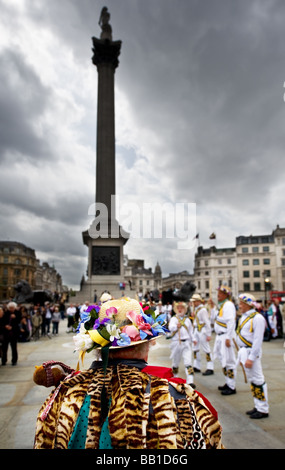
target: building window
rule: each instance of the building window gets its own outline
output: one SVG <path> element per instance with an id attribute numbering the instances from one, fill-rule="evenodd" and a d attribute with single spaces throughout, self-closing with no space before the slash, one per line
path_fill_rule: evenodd
<path id="1" fill-rule="evenodd" d="M 263 274 L 262 272 L 264 278 L 269 277 L 271 277 L 271 271 L 269 270 L 264 270 Z"/>
<path id="2" fill-rule="evenodd" d="M 282 258 L 281 261 L 282 266 L 285 266 L 285 258 Z"/>
<path id="3" fill-rule="evenodd" d="M 249 260 L 248 259 L 244 259 L 242 262 L 243 265 L 246 266 L 244 265 L 249 265 Z"/>
<path id="4" fill-rule="evenodd" d="M 269 265 L 270 263 L 270 259 L 266 258 L 263 259 L 263 264 L 265 265 Z"/>
<path id="5" fill-rule="evenodd" d="M 244 288 L 244 291 L 250 291 L 250 283 L 245 283 L 243 284 Z"/>
<path id="6" fill-rule="evenodd" d="M 259 259 L 253 259 L 253 265 L 259 265 Z"/>
<path id="7" fill-rule="evenodd" d="M 269 252 L 269 246 L 264 246 L 263 248 L 263 252 Z"/>
<path id="8" fill-rule="evenodd" d="M 258 253 L 259 251 L 259 247 L 253 247 L 252 250 L 253 253 Z"/>
<path id="9" fill-rule="evenodd" d="M 228 264 L 231 264 L 231 260 L 232 262 L 231 258 L 228 258 L 227 261 Z"/>
<path id="10" fill-rule="evenodd" d="M 205 288 L 208 289 L 209 289 L 209 282 L 207 279 L 205 282 Z"/>
<path id="11" fill-rule="evenodd" d="M 249 271 L 243 271 L 243 277 L 245 278 L 249 278 L 250 276 L 250 275 Z"/>
<path id="12" fill-rule="evenodd" d="M 254 271 L 253 272 L 253 277 L 260 277 L 260 271 L 258 270 Z"/>
<path id="13" fill-rule="evenodd" d="M 261 291 L 261 285 L 258 281 L 257 283 L 254 283 L 254 291 Z"/>
<path id="14" fill-rule="evenodd" d="M 242 253 L 248 253 L 248 247 L 243 247 L 242 249 Z"/>

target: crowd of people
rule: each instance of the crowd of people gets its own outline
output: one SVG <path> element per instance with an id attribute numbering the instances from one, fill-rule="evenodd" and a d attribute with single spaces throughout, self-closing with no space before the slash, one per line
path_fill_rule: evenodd
<path id="1" fill-rule="evenodd" d="M 205 300 L 198 294 L 193 294 L 189 302 L 179 301 L 164 304 L 147 297 L 141 300 L 158 315 L 165 313 L 170 349 L 170 357 L 173 376 L 179 378 L 179 367 L 182 360 L 185 370 L 186 382 L 195 390 L 195 375 L 201 373 L 205 376 L 214 375 L 214 365 L 216 358 L 220 363 L 226 381 L 218 387 L 221 395 L 233 395 L 237 393 L 236 382 L 238 367 L 241 367 L 245 377 L 249 383 L 254 403 L 253 409 L 246 412 L 252 420 L 269 417 L 268 392 L 261 361 L 262 353 L 262 342 L 284 337 L 283 326 L 284 306 L 280 305 L 277 299 L 271 302 L 266 308 L 250 294 L 246 293 L 239 295 L 238 302 L 234 302 L 228 286 L 220 286 L 217 295 L 217 305 L 211 299 Z M 44 306 L 37 305 L 25 306 L 11 301 L 0 307 L 0 350 L 2 366 L 6 366 L 9 347 L 11 348 L 11 363 L 16 366 L 18 359 L 17 342 L 37 341 L 42 337 L 51 337 L 59 334 L 59 322 L 66 321 L 66 333 L 75 333 L 77 324 L 81 320 L 89 306 L 89 300 L 80 305 L 69 302 L 45 302 Z M 102 304 L 113 299 L 109 292 L 104 292 L 97 303 Z M 206 368 L 202 372 L 201 367 L 203 354 L 206 362 Z M 213 346 L 209 346 L 212 338 Z"/>

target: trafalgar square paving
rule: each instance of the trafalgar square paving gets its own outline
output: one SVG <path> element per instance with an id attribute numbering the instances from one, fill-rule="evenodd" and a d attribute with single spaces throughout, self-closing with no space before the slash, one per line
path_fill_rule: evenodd
<path id="1" fill-rule="evenodd" d="M 214 375 L 204 376 L 200 373 L 195 375 L 195 382 L 197 389 L 208 398 L 217 411 L 223 430 L 223 443 L 226 449 L 285 449 L 285 382 L 284 339 L 276 339 L 269 342 L 263 342 L 263 355 L 262 359 L 263 369 L 268 388 L 270 410 L 268 419 L 252 420 L 244 413 L 254 406 L 249 384 L 244 382 L 242 370 L 238 369 L 237 381 L 236 386 L 237 394 L 228 396 L 222 396 L 217 387 L 224 384 L 224 380 L 220 364 L 215 361 L 215 370 Z M 37 414 L 42 404 L 53 389 L 39 386 L 33 382 L 33 374 L 36 366 L 50 360 L 61 361 L 76 369 L 78 357 L 74 351 L 73 334 L 66 332 L 67 320 L 61 320 L 58 336 L 42 337 L 37 341 L 32 341 L 25 343 L 18 343 L 18 351 L 19 357 L 17 366 L 12 366 L 10 362 L 10 349 L 8 353 L 8 361 L 6 366 L 0 366 L 0 449 L 32 449 L 34 438 Z M 171 367 L 170 356 L 170 341 L 161 337 L 151 349 L 149 357 L 149 364 Z M 92 356 L 85 355 L 84 365 L 87 369 L 92 361 Z M 180 376 L 185 379 L 183 363 L 181 361 Z M 214 336 L 210 343 L 213 347 Z"/>

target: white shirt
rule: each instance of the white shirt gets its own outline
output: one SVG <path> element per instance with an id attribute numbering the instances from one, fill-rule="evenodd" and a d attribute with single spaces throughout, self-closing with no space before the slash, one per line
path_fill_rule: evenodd
<path id="1" fill-rule="evenodd" d="M 194 325 L 198 327 L 198 322 L 200 325 L 204 324 L 201 331 L 205 332 L 207 336 L 211 336 L 211 326 L 207 309 L 202 305 L 204 304 L 201 304 L 195 308 L 195 316 Z"/>
<path id="2" fill-rule="evenodd" d="M 180 327 L 179 331 L 172 337 L 172 340 L 178 340 L 176 341 L 183 340 L 192 340 L 193 331 L 193 327 L 191 322 L 189 318 L 184 316 L 185 317 L 182 317 L 183 321 L 185 320 L 184 324 L 185 325 Z M 179 319 L 176 315 L 172 317 L 171 317 L 168 328 L 171 333 L 176 332 L 174 331 L 178 330 L 178 325 Z"/>
<path id="3" fill-rule="evenodd" d="M 76 308 L 74 307 L 68 307 L 67 311 L 66 312 L 68 316 L 74 316 L 76 312 Z"/>
<path id="4" fill-rule="evenodd" d="M 232 301 L 226 300 L 222 307 L 221 317 L 220 315 L 220 309 L 218 305 L 217 314 L 215 320 L 214 329 L 217 335 L 224 333 L 225 335 L 225 339 L 232 339 L 235 334 L 236 312 L 235 306 Z"/>
<path id="5" fill-rule="evenodd" d="M 246 322 L 240 331 L 241 336 L 247 341 L 252 344 L 250 353 L 248 358 L 253 361 L 258 357 L 261 357 L 262 345 L 266 323 L 264 317 L 258 312 L 254 317 Z M 239 325 L 241 325 L 248 316 L 249 316 L 256 311 L 252 309 L 242 314 L 239 320 Z M 238 335 L 236 335 L 236 340 L 239 347 L 246 347 L 246 344 L 242 341 Z"/>

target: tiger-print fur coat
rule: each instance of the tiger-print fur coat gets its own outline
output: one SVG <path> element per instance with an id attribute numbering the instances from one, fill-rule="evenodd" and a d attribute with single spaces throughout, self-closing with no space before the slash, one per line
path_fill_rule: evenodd
<path id="1" fill-rule="evenodd" d="M 107 389 L 107 393 L 111 403 L 108 412 L 109 430 L 113 449 L 160 449 L 223 448 L 221 437 L 222 431 L 219 421 L 202 396 L 185 383 L 175 383 L 168 380 L 142 371 L 135 367 L 120 364 L 116 367 L 108 367 L 105 376 L 102 368 L 94 370 L 90 369 L 67 377 L 48 397 L 39 412 L 37 420 L 34 447 L 36 449 L 67 449 L 80 409 L 87 393 L 90 397 L 90 403 L 87 432 L 85 444 L 85 449 L 98 449 L 101 429 L 100 418 L 100 400 L 103 381 Z"/>

